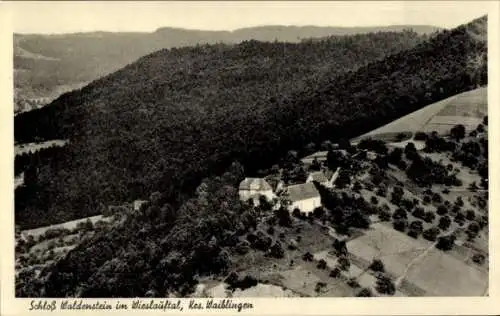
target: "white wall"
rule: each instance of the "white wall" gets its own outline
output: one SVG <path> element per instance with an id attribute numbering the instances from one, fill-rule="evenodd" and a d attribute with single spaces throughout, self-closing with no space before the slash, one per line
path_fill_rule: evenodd
<path id="1" fill-rule="evenodd" d="M 308 213 L 312 212 L 317 207 L 321 206 L 321 199 L 318 195 L 318 197 L 311 198 L 294 202 L 289 206 L 289 210 L 292 211 L 296 208 L 298 208 L 301 212 Z"/>
<path id="2" fill-rule="evenodd" d="M 240 200 L 247 201 L 252 195 L 256 194 L 263 195 L 270 201 L 274 198 L 276 197 L 272 190 L 265 190 L 267 191 L 259 190 L 240 190 L 239 192 Z"/>

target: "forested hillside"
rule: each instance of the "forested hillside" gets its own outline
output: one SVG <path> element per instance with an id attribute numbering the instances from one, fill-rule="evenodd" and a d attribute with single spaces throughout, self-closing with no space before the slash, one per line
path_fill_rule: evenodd
<path id="1" fill-rule="evenodd" d="M 234 250 L 235 239 L 253 226 L 256 215 L 239 203 L 235 186 L 243 176 L 241 165 L 230 163 L 237 160 L 243 162 L 246 174 L 274 163 L 289 149 L 301 150 L 307 143 L 353 136 L 435 101 L 487 83 L 486 44 L 476 32 L 479 28 L 467 25 L 440 34 L 408 50 L 398 52 L 414 34 L 376 34 L 342 38 L 331 47 L 322 51 L 313 45 L 329 46 L 328 42 L 293 44 L 246 42 L 232 49 L 221 45 L 157 52 L 79 91 L 63 96 L 48 108 L 21 116 L 16 121 L 16 138 L 26 140 L 35 137 L 67 136 L 71 138 L 66 158 L 59 160 L 57 169 L 50 166 L 41 167 L 38 174 L 39 192 L 28 186 L 24 194 L 34 194 L 31 199 L 16 192 L 16 221 L 30 227 L 35 209 L 45 207 L 47 217 L 39 217 L 37 221 L 60 219 L 53 214 L 69 217 L 94 212 L 100 202 L 106 204 L 148 195 L 151 202 L 135 215 L 127 216 L 126 222 L 109 231 L 102 232 L 73 250 L 50 270 L 46 279 L 20 281 L 17 287 L 19 295 L 72 296 L 165 296 L 170 293 L 183 294 L 191 290 L 197 275 L 225 273 L 231 262 L 229 254 Z M 52 131 L 42 127 L 52 120 L 57 123 Z M 390 51 L 395 54 L 381 60 L 375 60 Z M 486 16 L 473 23 L 486 24 Z M 297 83 L 304 75 L 309 79 L 302 84 Z M 201 178 L 213 176 L 199 185 Z M 306 67 L 302 62 L 316 60 Z"/>
<path id="2" fill-rule="evenodd" d="M 433 26 L 403 25 L 401 26 L 373 27 L 324 27 L 268 26 L 244 28 L 233 31 L 207 31 L 172 28 L 161 28 L 151 33 L 127 32 L 123 33 L 99 32 L 54 35 L 14 34 L 14 55 L 15 111 L 24 111 L 44 105 L 64 92 L 79 88 L 87 83 L 119 69 L 145 55 L 166 48 L 222 43 L 233 44 L 246 40 L 298 42 L 305 39 L 332 36 L 347 35 L 383 31 L 401 31 L 409 28 L 420 34 L 429 34 L 439 29 Z"/>
<path id="3" fill-rule="evenodd" d="M 15 116 L 15 138 L 19 143 L 35 139 L 70 139 L 64 161 L 40 167 L 38 171 L 39 188 L 25 187 L 16 192 L 16 220 L 20 225 L 28 227 L 62 221 L 97 213 L 99 204 L 109 204 L 146 196 L 155 190 L 175 193 L 191 191 L 203 176 L 218 172 L 233 160 L 250 158 L 265 153 L 267 146 L 274 146 L 273 140 L 284 136 L 285 130 L 268 129 L 266 139 L 256 139 L 254 135 L 268 122 L 274 121 L 294 126 L 296 122 L 279 119 L 281 104 L 293 99 L 292 92 L 302 90 L 307 86 L 317 86 L 328 77 L 361 67 L 369 62 L 414 46 L 423 39 L 415 33 L 378 33 L 330 38 L 320 42 L 288 43 L 270 43 L 250 41 L 234 46 L 224 44 L 167 50 L 156 52 L 80 90 L 62 96 L 48 107 Z M 256 165 L 246 165 L 249 170 L 264 166 L 288 147 L 270 147 L 277 151 Z"/>

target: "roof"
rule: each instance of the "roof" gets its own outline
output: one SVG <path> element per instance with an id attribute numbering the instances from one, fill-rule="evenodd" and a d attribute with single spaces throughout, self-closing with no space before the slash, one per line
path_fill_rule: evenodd
<path id="1" fill-rule="evenodd" d="M 261 178 L 246 178 L 240 183 L 239 188 L 239 190 L 248 190 L 263 191 L 272 190 L 272 188 L 267 181 Z"/>
<path id="2" fill-rule="evenodd" d="M 313 181 L 316 181 L 320 183 L 327 182 L 328 180 L 325 175 L 322 171 L 316 171 L 318 172 L 313 172 L 308 175 L 311 176 Z"/>
<path id="3" fill-rule="evenodd" d="M 311 160 L 315 159 L 315 158 L 319 160 L 324 159 L 326 159 L 328 152 L 329 151 L 319 151 L 317 152 L 302 158 L 302 160 Z"/>
<path id="4" fill-rule="evenodd" d="M 309 183 L 305 183 L 296 185 L 289 186 L 285 189 L 288 195 L 288 199 L 292 202 L 298 201 L 316 197 L 320 197 L 320 195 L 313 182 L 307 182 Z"/>

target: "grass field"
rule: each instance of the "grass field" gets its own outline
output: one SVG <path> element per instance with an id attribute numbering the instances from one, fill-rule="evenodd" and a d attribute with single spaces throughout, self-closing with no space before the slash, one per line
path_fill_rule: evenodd
<path id="1" fill-rule="evenodd" d="M 352 141 L 368 137 L 374 137 L 374 135 L 407 132 L 415 132 L 419 131 L 428 132 L 436 131 L 441 134 L 446 134 L 456 124 L 463 124 L 467 129 L 474 128 L 481 122 L 483 117 L 487 115 L 487 87 L 483 87 L 463 93 L 462 93 L 429 105 L 419 110 L 402 117 L 390 123 L 358 137 Z"/>
<path id="2" fill-rule="evenodd" d="M 415 284 L 426 291 L 426 296 L 481 296 L 487 291 L 488 285 L 488 274 L 483 272 L 456 259 L 448 254 L 436 249 L 432 249 L 423 259 L 420 264 L 413 266 L 409 269 L 407 276 L 408 281 Z"/>
<path id="3" fill-rule="evenodd" d="M 394 277 L 400 291 L 409 296 L 419 295 L 434 296 L 482 296 L 487 289 L 488 281 L 488 272 L 484 269 L 480 269 L 471 264 L 466 263 L 467 259 L 460 260 L 451 254 L 434 248 L 434 244 L 421 238 L 414 239 L 393 229 L 385 224 L 377 223 L 361 237 L 347 242 L 348 251 L 357 259 L 369 263 L 375 258 L 382 260 L 387 272 Z M 366 285 L 371 281 L 367 280 Z"/>

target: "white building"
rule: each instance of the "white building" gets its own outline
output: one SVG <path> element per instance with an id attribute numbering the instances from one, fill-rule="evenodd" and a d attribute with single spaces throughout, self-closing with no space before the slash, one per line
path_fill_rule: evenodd
<path id="1" fill-rule="evenodd" d="M 254 200 L 254 204 L 258 204 L 258 199 L 259 201 L 260 196 L 264 196 L 270 201 L 276 198 L 276 197 L 270 184 L 265 180 L 261 178 L 246 178 L 239 184 L 239 194 L 240 200 L 244 201 L 248 201 L 250 199 Z"/>
<path id="2" fill-rule="evenodd" d="M 306 183 L 288 186 L 285 191 L 285 197 L 290 203 L 288 206 L 289 211 L 293 212 L 294 209 L 298 208 L 301 212 L 306 213 L 311 213 L 316 208 L 321 206 L 321 199 L 320 195 L 313 182 L 306 182 Z"/>

